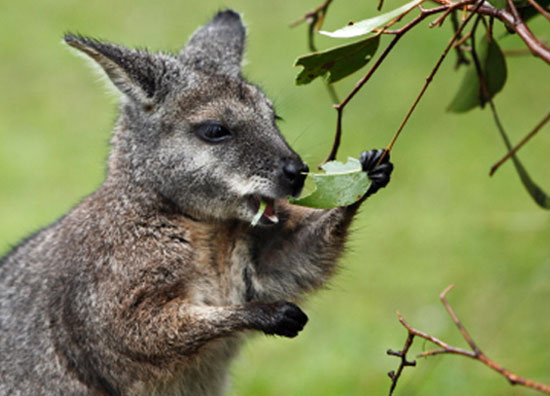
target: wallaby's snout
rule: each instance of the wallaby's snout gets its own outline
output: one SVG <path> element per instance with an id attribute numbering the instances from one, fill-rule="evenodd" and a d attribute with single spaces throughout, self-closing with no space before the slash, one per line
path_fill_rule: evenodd
<path id="1" fill-rule="evenodd" d="M 309 168 L 300 158 L 296 156 L 297 157 L 285 157 L 282 162 L 282 168 L 281 183 L 285 186 L 289 188 L 292 196 L 298 196 L 302 190 Z"/>

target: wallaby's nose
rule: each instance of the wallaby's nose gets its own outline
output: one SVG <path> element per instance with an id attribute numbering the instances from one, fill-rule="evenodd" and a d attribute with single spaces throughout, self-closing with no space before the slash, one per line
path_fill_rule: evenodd
<path id="1" fill-rule="evenodd" d="M 283 183 L 290 187 L 292 196 L 296 196 L 300 193 L 307 175 L 306 174 L 309 170 L 308 166 L 299 159 L 287 158 L 283 162 L 283 173 L 282 175 Z"/>

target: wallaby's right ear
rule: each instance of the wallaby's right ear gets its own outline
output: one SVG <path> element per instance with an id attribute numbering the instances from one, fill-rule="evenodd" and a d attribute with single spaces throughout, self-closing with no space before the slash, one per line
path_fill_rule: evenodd
<path id="1" fill-rule="evenodd" d="M 162 79 L 162 73 L 166 71 L 166 60 L 159 55 L 155 55 L 143 50 L 135 50 L 85 37 L 68 34 L 63 38 L 68 45 L 81 51 L 91 57 L 102 68 L 113 83 L 120 91 L 135 101 L 148 105 L 159 101 L 166 92 L 161 83 Z"/>
<path id="2" fill-rule="evenodd" d="M 246 32 L 240 16 L 237 12 L 230 9 L 218 12 L 210 22 L 196 31 L 192 36 L 187 44 L 181 51 L 178 58 L 183 62 L 192 64 L 194 66 L 209 72 L 219 72 L 231 74 L 239 74 L 244 50 Z"/>

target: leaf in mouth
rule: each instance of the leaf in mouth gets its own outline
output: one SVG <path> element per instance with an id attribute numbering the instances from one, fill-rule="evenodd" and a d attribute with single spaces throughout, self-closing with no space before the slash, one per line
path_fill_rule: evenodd
<path id="1" fill-rule="evenodd" d="M 267 203 L 266 201 L 262 199 L 260 202 L 260 204 L 259 208 L 257 212 L 253 218 L 251 222 L 251 226 L 256 226 L 262 217 L 267 207 Z"/>

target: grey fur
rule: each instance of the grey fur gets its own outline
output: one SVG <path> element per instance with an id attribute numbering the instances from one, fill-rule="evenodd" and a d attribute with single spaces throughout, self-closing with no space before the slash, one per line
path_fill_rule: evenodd
<path id="1" fill-rule="evenodd" d="M 257 87 L 246 82 L 239 73 L 246 34 L 238 14 L 229 10 L 218 13 L 210 23 L 196 31 L 179 55 L 154 54 L 74 35 L 66 35 L 65 42 L 93 58 L 124 95 L 113 136 L 107 176 L 103 185 L 59 221 L 28 238 L 0 261 L 0 395 L 220 395 L 225 391 L 228 364 L 237 351 L 246 329 L 292 337 L 301 330 L 308 318 L 294 303 L 305 293 L 321 286 L 335 270 L 337 260 L 343 249 L 347 229 L 358 206 L 328 210 L 315 210 L 288 205 L 284 198 L 301 190 L 305 166 L 284 140 L 275 124 L 272 104 Z M 260 197 L 274 202 L 279 224 L 250 227 Z M 231 132 L 229 140 L 217 143 L 205 142 L 199 132 L 214 125 Z M 387 161 L 383 165 L 385 178 L 378 187 L 386 184 L 391 170 Z"/>

